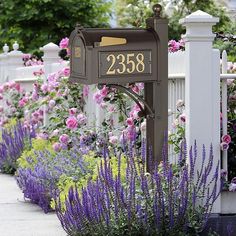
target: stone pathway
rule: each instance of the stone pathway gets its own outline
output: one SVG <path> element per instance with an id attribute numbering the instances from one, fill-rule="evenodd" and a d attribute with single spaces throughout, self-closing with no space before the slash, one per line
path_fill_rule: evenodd
<path id="1" fill-rule="evenodd" d="M 24 201 L 22 193 L 18 187 L 14 178 L 14 177 L 2 174 L 0 174 L 0 236 L 66 236 L 66 234 L 63 230 L 57 217 L 54 213 L 50 213 L 46 214 L 36 205 Z"/>

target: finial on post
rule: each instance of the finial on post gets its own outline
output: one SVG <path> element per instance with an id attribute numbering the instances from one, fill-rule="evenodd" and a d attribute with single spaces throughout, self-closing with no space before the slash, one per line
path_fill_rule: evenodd
<path id="1" fill-rule="evenodd" d="M 15 43 L 11 46 L 13 46 L 13 50 L 16 51 L 19 49 L 19 45 L 16 40 Z"/>
<path id="2" fill-rule="evenodd" d="M 76 27 L 76 31 L 82 30 L 83 28 L 83 26 L 79 23 L 77 21 L 76 25 L 75 29 Z"/>
<path id="3" fill-rule="evenodd" d="M 155 4 L 152 8 L 152 9 L 154 13 L 154 17 L 159 18 L 161 17 L 162 10 L 162 6 L 159 4 Z"/>
<path id="4" fill-rule="evenodd" d="M 9 46 L 5 43 L 4 47 L 3 45 L 3 50 L 5 54 L 7 54 L 9 50 Z"/>

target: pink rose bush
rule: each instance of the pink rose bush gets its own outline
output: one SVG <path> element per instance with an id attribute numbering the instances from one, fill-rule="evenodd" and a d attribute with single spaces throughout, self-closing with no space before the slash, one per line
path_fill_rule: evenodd
<path id="1" fill-rule="evenodd" d="M 29 54 L 23 54 L 23 55 L 22 59 L 25 66 L 32 66 L 43 65 L 43 64 L 42 60 L 37 57 L 37 56 Z"/>
<path id="2" fill-rule="evenodd" d="M 44 73 L 35 73 L 37 80 L 33 85 L 33 90 L 29 93 L 24 91 L 20 86 L 20 85 L 14 82 L 8 82 L 0 86 L 0 97 L 3 101 L 0 107 L 0 125 L 3 126 L 13 119 L 21 119 L 25 128 L 31 129 L 31 127 L 35 129 L 37 133 L 37 138 L 48 140 L 51 143 L 54 150 L 58 151 L 70 146 L 71 136 L 77 136 L 80 131 L 78 128 L 85 128 L 83 127 L 87 122 L 87 117 L 82 111 L 84 102 L 83 95 L 83 86 L 70 84 L 68 82 L 68 77 L 70 73 L 70 68 L 65 68 L 55 73 L 51 73 L 45 82 L 41 77 Z M 43 122 L 47 115 L 47 122 L 46 127 Z M 29 58 L 28 54 L 25 59 Z"/>
<path id="3" fill-rule="evenodd" d="M 1 108 L 0 119 L 0 125 L 3 126 L 8 123 L 11 119 L 21 119 L 24 115 L 24 108 L 27 103 L 28 105 L 29 98 L 29 94 L 24 91 L 19 84 L 13 81 L 9 82 L 7 82 L 0 86 L 0 97 L 1 105 L 0 110 Z"/>
<path id="4" fill-rule="evenodd" d="M 169 52 L 173 53 L 178 51 L 180 50 L 184 50 L 185 48 L 185 44 L 183 40 L 184 39 L 182 39 L 178 41 L 172 40 L 171 39 L 168 43 Z"/>

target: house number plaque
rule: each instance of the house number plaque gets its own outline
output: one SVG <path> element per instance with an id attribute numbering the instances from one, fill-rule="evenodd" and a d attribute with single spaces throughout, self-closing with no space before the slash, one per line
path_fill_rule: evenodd
<path id="1" fill-rule="evenodd" d="M 123 75 L 140 74 L 151 74 L 151 66 L 152 60 L 151 55 L 151 51 L 147 50 L 143 50 L 145 51 L 127 51 L 105 52 L 100 52 L 99 55 L 99 76 L 119 76 Z"/>

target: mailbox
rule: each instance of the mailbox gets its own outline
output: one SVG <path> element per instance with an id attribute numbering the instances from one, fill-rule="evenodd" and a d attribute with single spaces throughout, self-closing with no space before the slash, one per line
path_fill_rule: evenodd
<path id="1" fill-rule="evenodd" d="M 157 57 L 158 40 L 157 33 L 152 29 L 86 29 L 78 27 L 71 33 L 69 41 L 71 54 L 71 74 L 70 79 L 71 81 L 86 84 L 109 84 L 107 83 L 120 84 L 134 82 L 153 82 L 157 80 Z"/>
<path id="2" fill-rule="evenodd" d="M 79 26 L 71 33 L 69 41 L 71 54 L 70 59 L 71 72 L 70 81 L 85 84 L 104 84 L 119 90 L 132 98 L 140 108 L 141 112 L 140 115 L 145 116 L 147 120 L 146 136 L 147 142 L 147 158 L 153 158 L 148 163 L 148 170 L 153 169 L 152 161 L 156 162 L 161 160 L 162 153 L 163 135 L 168 129 L 168 20 L 161 17 L 162 6 L 156 3 L 153 7 L 154 15 L 146 20 L 147 29 L 85 29 Z M 136 82 L 144 82 L 144 99 L 129 88 L 124 86 L 128 83 L 133 83 Z"/>

